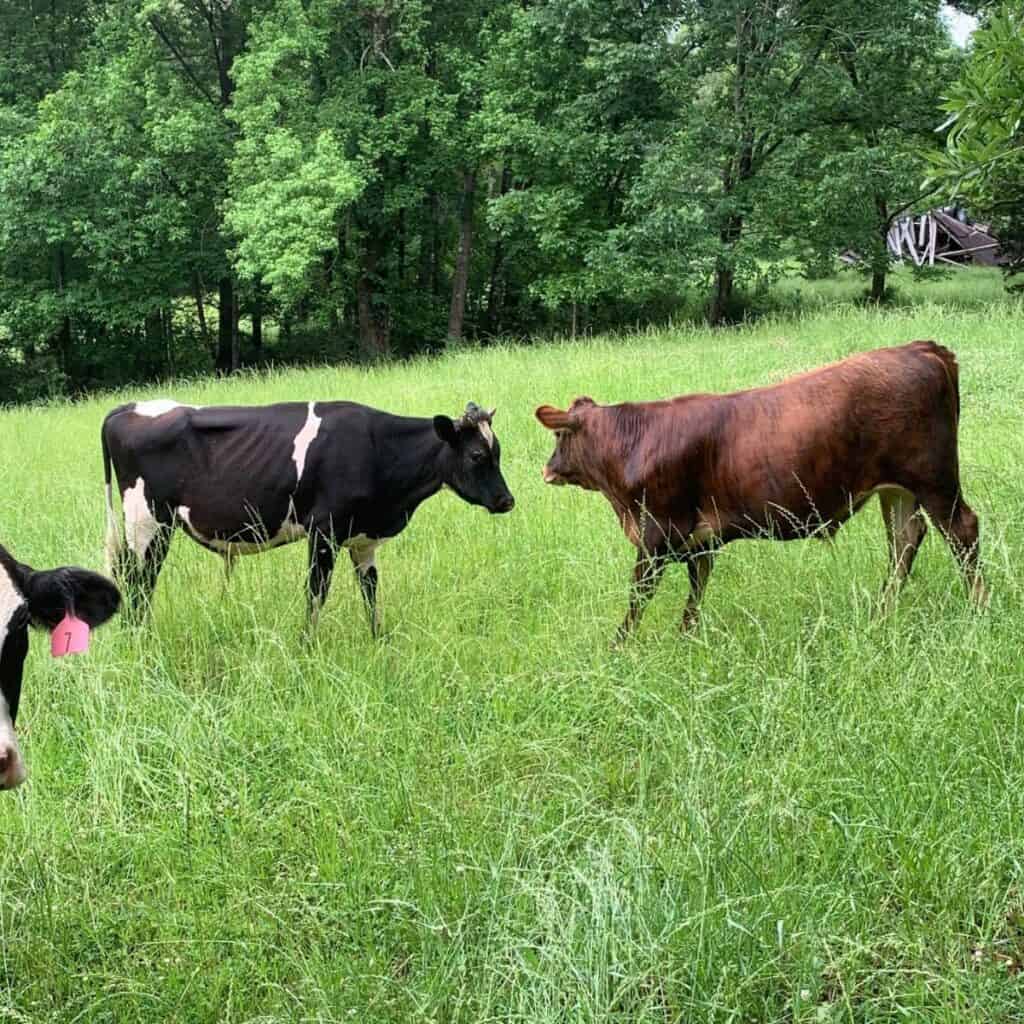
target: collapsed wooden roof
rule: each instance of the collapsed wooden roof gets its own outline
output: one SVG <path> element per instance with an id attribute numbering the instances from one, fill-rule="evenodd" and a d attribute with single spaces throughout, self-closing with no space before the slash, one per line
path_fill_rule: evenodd
<path id="1" fill-rule="evenodd" d="M 989 231 L 987 225 L 976 224 L 959 208 L 947 207 L 905 217 L 893 222 L 887 237 L 888 250 L 897 261 L 912 260 L 916 266 L 934 266 L 936 262 L 957 266 L 976 264 L 991 266 L 1000 265 L 1004 260 L 998 241 Z"/>

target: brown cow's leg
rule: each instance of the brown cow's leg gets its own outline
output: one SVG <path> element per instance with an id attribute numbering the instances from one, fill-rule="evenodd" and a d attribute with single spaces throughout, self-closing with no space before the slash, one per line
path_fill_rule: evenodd
<path id="1" fill-rule="evenodd" d="M 696 553 L 687 560 L 687 565 L 690 583 L 690 593 L 683 614 L 680 628 L 684 632 L 695 626 L 699 618 L 699 605 L 710 574 L 713 567 L 714 555 L 713 551 L 702 551 Z"/>
<path id="2" fill-rule="evenodd" d="M 666 554 L 662 552 L 653 553 L 640 549 L 637 555 L 630 594 L 628 609 L 625 618 L 616 635 L 615 643 L 622 642 L 632 634 L 643 613 L 644 609 L 654 593 L 667 565 L 668 559 Z"/>
<path id="3" fill-rule="evenodd" d="M 959 494 L 952 502 L 942 499 L 922 499 L 922 503 L 929 515 L 941 530 L 963 574 L 970 598 L 975 605 L 980 608 L 988 604 L 988 593 L 982 577 L 979 561 L 980 555 L 978 518 Z"/>
<path id="4" fill-rule="evenodd" d="M 890 559 L 890 573 L 882 592 L 882 610 L 887 614 L 892 608 L 905 580 L 909 575 L 918 550 L 927 530 L 927 524 L 920 512 L 915 498 L 909 491 L 894 489 L 880 492 L 879 496 L 882 514 L 888 536 Z"/>

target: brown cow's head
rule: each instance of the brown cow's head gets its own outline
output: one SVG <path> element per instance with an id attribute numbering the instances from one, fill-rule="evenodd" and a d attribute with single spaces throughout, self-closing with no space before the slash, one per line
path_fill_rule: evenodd
<path id="1" fill-rule="evenodd" d="M 541 472 L 545 483 L 559 485 L 569 484 L 596 491 L 598 486 L 588 471 L 586 458 L 588 441 L 586 427 L 588 416 L 597 406 L 590 397 L 578 397 L 565 412 L 550 405 L 542 405 L 535 410 L 535 414 L 540 423 L 556 434 L 556 448 Z"/>

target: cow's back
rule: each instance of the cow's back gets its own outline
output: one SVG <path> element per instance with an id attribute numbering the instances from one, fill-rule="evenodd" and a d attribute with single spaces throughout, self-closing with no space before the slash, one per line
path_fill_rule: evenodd
<path id="1" fill-rule="evenodd" d="M 643 409 L 644 430 L 627 463 L 630 504 L 642 500 L 659 521 L 678 525 L 682 532 L 707 528 L 725 538 L 755 535 L 767 529 L 779 536 L 801 536 L 848 517 L 874 490 L 891 485 L 916 493 L 931 489 L 955 492 L 958 488 L 957 441 L 958 395 L 956 361 L 952 353 L 932 342 L 913 342 L 903 346 L 861 353 L 770 385 L 726 394 L 693 396 L 623 408 L 618 417 Z"/>

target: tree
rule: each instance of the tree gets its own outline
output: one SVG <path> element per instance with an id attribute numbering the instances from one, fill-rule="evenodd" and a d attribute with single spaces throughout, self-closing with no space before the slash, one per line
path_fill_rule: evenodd
<path id="1" fill-rule="evenodd" d="M 893 220 L 928 197 L 930 190 L 922 187 L 926 164 L 922 152 L 933 145 L 935 114 L 943 86 L 955 75 L 961 58 L 941 20 L 939 0 L 866 0 L 845 10 L 842 22 L 836 22 L 824 54 L 828 65 L 820 83 L 828 100 L 819 112 L 819 123 L 794 146 L 787 172 L 799 185 L 798 191 L 783 190 L 788 206 L 777 213 L 807 262 L 829 264 L 837 251 L 850 248 L 860 255 L 871 277 L 870 298 L 878 302 L 883 298 L 890 258 L 886 238 Z"/>
<path id="2" fill-rule="evenodd" d="M 1024 10 L 1017 3 L 1006 3 L 992 13 L 974 34 L 972 52 L 960 78 L 949 91 L 943 106 L 948 115 L 944 127 L 948 128 L 945 152 L 935 155 L 932 162 L 932 181 L 943 186 L 952 198 L 965 202 L 977 216 L 992 218 L 992 226 L 1010 260 L 1005 270 L 1011 275 L 1024 272 Z"/>

